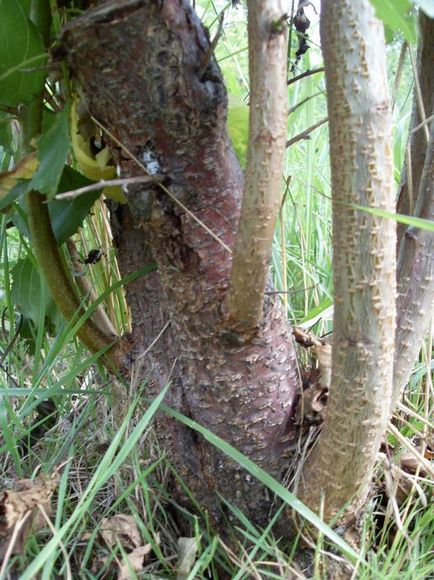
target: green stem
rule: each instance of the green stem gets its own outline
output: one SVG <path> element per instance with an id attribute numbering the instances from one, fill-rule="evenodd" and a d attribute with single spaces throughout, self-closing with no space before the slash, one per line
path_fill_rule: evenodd
<path id="1" fill-rule="evenodd" d="M 57 306 L 66 319 L 70 320 L 82 306 L 71 276 L 66 267 L 60 250 L 56 243 L 50 220 L 45 196 L 31 190 L 26 196 L 26 201 L 29 227 L 35 252 L 48 287 Z M 86 320 L 78 331 L 78 336 L 90 351 L 94 353 L 107 348 L 113 341 L 113 337 L 109 337 L 100 331 L 91 320 Z M 114 361 L 106 356 L 104 362 L 113 370 Z"/>
<path id="2" fill-rule="evenodd" d="M 53 232 L 45 196 L 35 191 L 31 191 L 26 194 L 27 217 L 34 250 L 48 287 L 57 306 L 65 318 L 69 320 L 79 312 L 85 313 L 72 278 L 57 244 Z M 39 136 L 41 129 L 43 102 L 43 93 L 35 96 L 31 103 L 21 109 L 20 120 L 22 128 L 22 152 L 27 153 L 34 150 L 33 141 Z M 114 337 L 105 335 L 94 323 L 91 319 L 86 319 L 77 332 L 78 336 L 92 353 L 107 349 L 113 341 Z M 49 36 L 51 17 L 50 6 L 48 0 L 33 0 L 31 13 L 32 19 L 37 25 L 43 36 L 45 44 L 49 45 Z M 106 353 L 102 360 L 109 370 L 114 371 L 116 366 L 112 348 L 110 354 Z"/>

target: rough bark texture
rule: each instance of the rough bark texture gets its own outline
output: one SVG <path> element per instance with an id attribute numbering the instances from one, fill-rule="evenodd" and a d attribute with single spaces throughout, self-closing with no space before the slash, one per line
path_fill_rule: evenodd
<path id="1" fill-rule="evenodd" d="M 401 224 L 398 228 L 398 253 L 397 276 L 398 285 L 397 324 L 392 411 L 408 381 L 423 339 L 429 330 L 432 317 L 434 301 L 434 233 Z M 434 194 L 433 139 L 434 121 L 425 127 L 412 132 L 422 121 L 419 105 L 415 96 L 410 127 L 409 143 L 411 151 L 411 171 L 404 167 L 398 205 L 398 212 L 434 220 Z M 434 21 L 420 10 L 420 33 L 417 65 L 420 90 L 426 117 L 434 115 L 434 68 L 433 64 L 434 46 Z M 410 180 L 413 194 L 410 201 L 409 186 Z M 427 130 L 429 137 L 427 143 L 426 134 Z"/>
<path id="2" fill-rule="evenodd" d="M 263 298 L 268 276 L 276 218 L 279 210 L 281 197 L 280 190 L 286 139 L 287 113 L 287 29 L 284 2 L 280 0 L 255 0 L 248 3 L 249 62 L 250 91 L 249 139 L 245 190 L 242 203 L 241 216 L 234 249 L 233 264 L 227 302 L 227 328 L 245 338 L 252 338 L 260 326 L 263 315 Z"/>
<path id="3" fill-rule="evenodd" d="M 383 32 L 369 0 L 322 0 L 321 37 L 326 69 L 332 171 L 334 276 L 335 296 L 332 377 L 327 413 L 321 437 L 304 471 L 302 499 L 319 511 L 324 493 L 324 517 L 328 521 L 348 502 L 354 501 L 352 509 L 360 507 L 368 489 L 381 438 L 386 430 L 392 387 L 395 322 L 395 223 L 375 217 L 348 205 L 357 204 L 394 211 L 394 195 L 391 150 L 391 118 L 388 95 Z"/>
<path id="4" fill-rule="evenodd" d="M 293 405 L 299 384 L 292 338 L 279 302 L 267 298 L 264 307 L 264 318 L 256 338 L 248 345 L 237 344 L 236 337 L 219 331 L 231 265 L 231 254 L 158 187 L 128 186 L 128 204 L 113 212 L 115 237 L 123 274 L 155 259 L 159 271 L 133 283 L 127 290 L 134 323 L 130 360 L 136 361 L 170 320 L 157 343 L 140 361 L 144 363 L 143 376 L 150 378 L 149 395 L 153 395 L 171 378 L 168 402 L 231 443 L 271 473 L 279 477 L 291 441 Z M 130 0 L 106 2 L 69 24 L 62 37 L 71 68 L 80 81 L 93 115 L 149 169 L 165 176 L 168 189 L 228 246 L 233 246 L 240 211 L 243 177 L 226 133 L 226 95 L 221 75 L 213 58 L 208 62 L 209 37 L 185 0 Z M 201 504 L 207 506 L 217 521 L 221 517 L 215 491 L 238 505 L 252 520 L 264 525 L 268 517 L 269 503 L 265 490 L 244 471 L 188 429 L 162 416 L 157 428 L 172 461 Z M 123 175 L 136 175 L 143 170 L 112 142 Z"/>
<path id="5" fill-rule="evenodd" d="M 402 391 L 406 385 L 420 350 L 422 341 L 428 332 L 432 321 L 434 302 L 434 233 L 413 227 L 408 227 L 401 242 L 397 268 L 398 291 L 397 310 L 397 324 L 392 411 Z M 430 139 L 427 150 L 415 211 L 415 216 L 426 219 L 434 220 L 434 122 L 431 122 Z"/>
<path id="6" fill-rule="evenodd" d="M 421 129 L 413 133 L 411 131 L 423 121 L 417 99 L 415 95 L 410 125 L 410 133 L 408 143 L 410 150 L 411 167 L 410 172 L 406 162 L 403 170 L 397 208 L 397 212 L 408 215 L 414 215 L 424 165 L 427 146 L 427 136 L 425 130 Z M 434 114 L 434 77 L 433 66 L 434 44 L 434 19 L 430 18 L 420 9 L 419 22 L 419 28 L 420 34 L 418 46 L 417 66 L 421 97 L 426 118 Z M 397 239 L 399 245 L 408 226 L 399 223 Z"/>

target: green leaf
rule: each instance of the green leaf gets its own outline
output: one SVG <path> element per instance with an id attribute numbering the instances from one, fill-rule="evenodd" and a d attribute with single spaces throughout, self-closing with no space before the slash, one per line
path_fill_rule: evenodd
<path id="1" fill-rule="evenodd" d="M 410 0 L 370 0 L 375 9 L 377 17 L 381 19 L 386 27 L 388 27 L 393 31 L 401 31 L 408 42 L 412 44 L 416 43 L 417 38 L 416 29 L 416 24 L 415 15 L 411 13 L 412 4 L 411 4 Z"/>
<path id="2" fill-rule="evenodd" d="M 66 110 L 58 114 L 55 122 L 52 126 L 38 141 L 38 151 L 39 167 L 33 176 L 31 181 L 33 189 L 39 192 L 47 195 L 50 200 L 58 191 L 59 183 L 70 147 L 68 111 Z"/>
<path id="3" fill-rule="evenodd" d="M 51 222 L 56 240 L 59 246 L 78 231 L 94 203 L 101 193 L 101 189 L 77 197 L 71 200 L 61 200 L 53 199 L 48 202 L 48 206 Z M 60 193 L 73 190 L 93 183 L 81 174 L 65 164 L 62 172 L 56 193 Z M 18 202 L 21 208 L 23 213 L 25 213 L 25 208 L 23 198 L 25 193 L 31 189 L 35 189 L 34 177 L 30 180 L 22 180 L 10 190 L 8 194 L 0 199 L 0 211 L 5 209 L 14 202 Z M 24 236 L 29 237 L 29 231 L 25 220 L 22 215 L 14 215 L 13 220 L 15 225 Z"/>
<path id="4" fill-rule="evenodd" d="M 94 203 L 101 193 L 101 191 L 95 191 L 80 196 L 72 200 L 59 200 L 53 199 L 47 203 L 54 234 L 58 245 L 62 244 L 71 236 L 78 231 Z M 21 210 L 20 215 L 14 215 L 13 220 L 15 225 L 22 234 L 28 238 L 30 237 L 28 227 L 23 215 L 25 215 L 25 208 L 23 198 L 23 194 L 31 189 L 31 181 L 26 180 L 14 187 L 3 200 L 0 201 L 0 210 L 5 206 L 15 201 L 20 197 L 19 203 Z M 81 174 L 65 164 L 60 180 L 57 192 L 61 193 L 94 183 Z"/>
<path id="5" fill-rule="evenodd" d="M 46 63 L 47 57 L 42 40 L 36 28 L 27 16 L 21 3 L 17 0 L 0 0 L 0 105 L 12 107 L 31 102 L 35 96 L 41 93 L 45 80 L 46 72 L 40 68 Z"/>
<path id="6" fill-rule="evenodd" d="M 48 204 L 49 213 L 56 240 L 59 245 L 63 243 L 79 229 L 94 203 L 101 193 L 101 191 L 96 191 L 81 195 L 71 200 L 60 200 L 52 199 Z M 92 182 L 76 171 L 69 166 L 65 166 L 59 183 L 58 192 L 61 193 L 82 187 L 88 185 Z"/>
<path id="7" fill-rule="evenodd" d="M 385 42 L 386 44 L 390 44 L 394 40 L 395 36 L 395 32 L 389 26 L 385 25 L 384 26 Z"/>
<path id="8" fill-rule="evenodd" d="M 359 205 L 355 204 L 347 204 L 355 208 L 375 216 L 385 218 L 423 230 L 434 232 L 434 221 L 417 217 L 410 216 L 403 214 L 398 214 L 377 208 L 373 208 Z"/>
<path id="9" fill-rule="evenodd" d="M 55 329 L 61 320 L 61 316 L 52 298 L 44 279 L 34 266 L 29 258 L 17 262 L 12 271 L 13 282 L 11 292 L 13 302 L 18 306 L 23 317 L 32 321 L 37 326 L 40 324 L 48 324 L 49 329 Z M 42 313 L 43 320 L 40 319 Z"/>
<path id="10" fill-rule="evenodd" d="M 13 187 L 6 196 L 0 199 L 0 211 L 4 210 L 11 204 L 16 201 L 21 197 L 28 191 L 31 189 L 30 180 L 23 180 Z"/>

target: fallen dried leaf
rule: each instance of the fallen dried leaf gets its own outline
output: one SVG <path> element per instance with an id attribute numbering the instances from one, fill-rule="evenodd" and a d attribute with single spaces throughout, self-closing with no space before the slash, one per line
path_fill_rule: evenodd
<path id="1" fill-rule="evenodd" d="M 189 575 L 196 559 L 197 549 L 198 547 L 196 538 L 184 537 L 180 537 L 178 540 L 178 554 L 177 571 L 176 580 L 185 580 Z"/>
<path id="2" fill-rule="evenodd" d="M 118 573 L 117 580 L 130 580 L 131 576 L 131 571 L 138 572 L 143 571 L 144 562 L 147 555 L 151 552 L 152 548 L 151 544 L 147 544 L 144 546 L 138 547 L 124 557 L 124 561 L 120 564 Z"/>
<path id="3" fill-rule="evenodd" d="M 400 460 L 400 467 L 405 471 L 414 475 L 419 467 L 419 475 L 422 477 L 427 477 L 428 473 L 423 464 L 417 457 L 408 450 L 401 455 Z M 415 448 L 420 454 L 424 451 L 421 446 Z"/>
<path id="4" fill-rule="evenodd" d="M 108 547 L 112 547 L 119 543 L 128 550 L 133 550 L 140 547 L 142 542 L 140 533 L 134 518 L 132 516 L 123 514 L 117 514 L 110 518 L 103 518 L 100 529 L 100 533 Z"/>
<path id="5" fill-rule="evenodd" d="M 36 506 L 41 505 L 48 515 L 51 510 L 51 497 L 58 484 L 59 478 L 58 472 L 48 476 L 42 476 L 34 480 L 20 480 L 15 483 L 15 489 L 3 491 L 0 495 L 0 559 L 4 558 L 6 554 L 22 554 L 28 534 L 47 525 L 41 513 Z M 20 532 L 13 536 L 16 525 Z M 14 545 L 10 547 L 10 541 L 14 536 Z"/>

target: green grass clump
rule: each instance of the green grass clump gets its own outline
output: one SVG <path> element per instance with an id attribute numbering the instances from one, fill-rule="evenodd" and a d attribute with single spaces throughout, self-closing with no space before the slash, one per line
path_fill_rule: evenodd
<path id="1" fill-rule="evenodd" d="M 13 490 L 18 480 L 40 480 L 42 474 L 59 479 L 55 490 L 45 507 L 35 508 L 40 520 L 17 541 L 15 550 L 5 543 L 0 578 L 117 578 L 122 568 L 127 578 L 221 579 L 333 577 L 333 561 L 346 561 L 353 578 L 420 580 L 434 576 L 434 513 L 431 507 L 433 482 L 422 464 L 406 472 L 401 461 L 410 448 L 428 456 L 427 444 L 432 438 L 432 346 L 430 342 L 414 371 L 404 402 L 392 418 L 401 435 L 389 431 L 376 476 L 365 519 L 361 524 L 361 546 L 356 551 L 327 526 L 316 521 L 320 534 L 310 557 L 302 558 L 306 530 L 302 530 L 287 546 L 274 535 L 273 526 L 284 508 L 277 506 L 266 529 L 258 529 L 235 507 L 225 503 L 232 515 L 233 537 L 231 543 L 214 533 L 206 515 L 192 514 L 177 504 L 169 483 L 175 477 L 183 485 L 155 438 L 151 424 L 158 408 L 197 430 L 212 443 L 231 456 L 307 520 L 313 516 L 292 494 L 235 450 L 194 422 L 160 405 L 164 391 L 153 401 L 146 401 L 146 384 L 123 384 L 107 374 L 99 360 L 101 354 L 89 355 L 75 338 L 80 318 L 67 323 L 53 318 L 43 281 L 38 279 L 39 291 L 33 295 L 36 321 L 21 316 L 14 303 L 14 268 L 23 260 L 35 261 L 28 243 L 8 217 L 2 213 L 0 232 L 1 331 L 0 342 L 0 485 L 3 490 Z M 281 292 L 290 323 L 313 326 L 316 335 L 332 331 L 332 278 L 330 172 L 326 123 L 288 149 L 282 185 L 282 202 L 273 248 L 272 269 L 276 290 Z M 86 270 L 118 333 L 128 331 L 130 323 L 111 240 L 105 207 L 103 203 L 74 239 L 83 258 L 93 248 L 103 248 L 104 259 Z M 244 8 L 228 11 L 216 55 L 224 74 L 229 93 L 248 103 L 247 43 Z M 288 140 L 320 122 L 327 115 L 324 74 L 317 73 L 289 86 Z M 397 182 L 401 172 L 410 105 L 411 76 L 407 65 L 395 98 L 395 159 Z M 231 2 L 197 1 L 198 9 L 213 36 L 217 29 L 220 12 Z M 107 522 L 120 515 L 129 517 L 127 528 L 110 540 L 103 532 Z M 297 72 L 322 65 L 319 48 L 313 45 Z M 182 560 L 180 546 L 181 529 L 188 528 L 191 560 Z M 397 41 L 388 48 L 391 76 L 397 66 L 400 47 Z M 144 551 L 137 571 L 130 560 L 135 549 Z M 4 170 L 11 160 L 0 154 Z M 317 38 L 317 25 L 313 24 L 312 37 Z"/>

